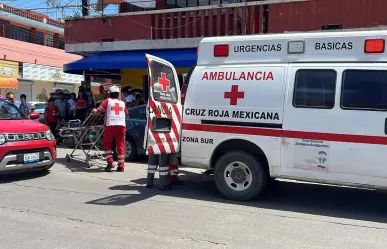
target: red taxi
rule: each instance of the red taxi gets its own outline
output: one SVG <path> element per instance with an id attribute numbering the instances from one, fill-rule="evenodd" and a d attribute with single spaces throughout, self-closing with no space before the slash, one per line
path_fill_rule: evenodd
<path id="1" fill-rule="evenodd" d="M 32 171 L 47 170 L 54 165 L 56 158 L 56 142 L 53 135 L 47 126 L 34 120 L 38 119 L 40 115 L 39 113 L 32 113 L 29 118 L 25 115 L 14 105 L 3 99 L 0 99 L 0 174 L 5 173 L 13 173 L 25 171 Z"/>

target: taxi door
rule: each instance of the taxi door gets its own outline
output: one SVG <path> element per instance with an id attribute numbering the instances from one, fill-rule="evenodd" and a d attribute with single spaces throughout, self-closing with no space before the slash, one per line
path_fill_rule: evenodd
<path id="1" fill-rule="evenodd" d="M 149 87 L 149 94 L 147 110 L 147 121 L 146 132 L 144 140 L 144 146 L 147 155 L 158 154 L 168 154 L 180 152 L 181 123 L 182 121 L 182 107 L 180 95 L 180 90 L 178 76 L 172 64 L 160 58 L 147 54 L 146 53 L 147 65 L 148 63 Z"/>

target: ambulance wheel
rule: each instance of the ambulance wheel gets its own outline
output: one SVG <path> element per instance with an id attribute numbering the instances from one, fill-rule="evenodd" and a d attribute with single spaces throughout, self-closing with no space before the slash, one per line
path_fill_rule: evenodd
<path id="1" fill-rule="evenodd" d="M 133 161 L 137 156 L 137 149 L 136 145 L 133 141 L 133 140 L 127 137 L 125 143 L 125 160 L 128 162 Z"/>
<path id="2" fill-rule="evenodd" d="M 268 180 L 268 175 L 263 164 L 253 156 L 247 153 L 239 151 L 235 151 L 227 153 L 220 157 L 215 166 L 214 177 L 217 188 L 223 196 L 229 199 L 239 201 L 248 201 L 259 196 L 263 192 Z"/>

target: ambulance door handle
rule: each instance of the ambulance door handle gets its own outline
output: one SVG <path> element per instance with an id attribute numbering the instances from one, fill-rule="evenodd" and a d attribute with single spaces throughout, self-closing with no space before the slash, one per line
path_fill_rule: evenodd
<path id="1" fill-rule="evenodd" d="M 387 119 L 386 117 L 385 122 L 384 131 L 387 136 Z"/>

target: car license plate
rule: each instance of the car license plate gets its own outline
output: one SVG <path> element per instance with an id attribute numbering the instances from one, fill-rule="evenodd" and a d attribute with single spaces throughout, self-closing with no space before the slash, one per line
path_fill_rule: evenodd
<path id="1" fill-rule="evenodd" d="M 28 154 L 25 154 L 24 157 L 24 163 L 29 163 L 38 162 L 39 160 L 39 153 L 32 153 Z"/>

